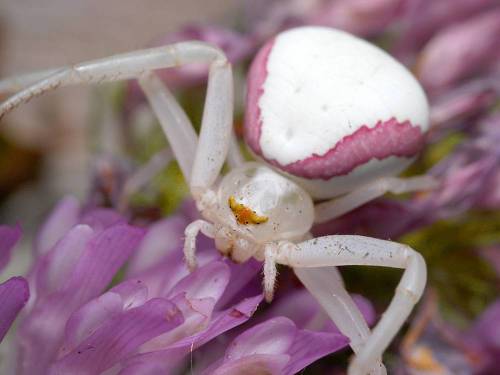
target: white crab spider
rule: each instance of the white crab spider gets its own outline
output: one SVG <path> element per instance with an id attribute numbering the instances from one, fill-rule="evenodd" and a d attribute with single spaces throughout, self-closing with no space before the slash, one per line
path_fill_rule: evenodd
<path id="1" fill-rule="evenodd" d="M 420 86 L 402 66 L 381 50 L 348 34 L 328 28 L 309 27 L 283 32 L 261 50 L 250 71 L 246 128 L 246 141 L 256 156 L 270 162 L 273 168 L 261 162 L 244 163 L 232 133 L 233 99 L 231 66 L 219 49 L 201 42 L 187 42 L 114 56 L 73 66 L 10 79 L 0 83 L 0 91 L 23 89 L 0 105 L 0 117 L 28 99 L 60 86 L 137 78 L 161 124 L 203 218 L 192 223 L 186 229 L 185 254 L 188 267 L 196 267 L 195 240 L 199 231 L 215 239 L 217 249 L 239 263 L 253 257 L 264 262 L 264 288 L 267 300 L 272 299 L 276 275 L 276 263 L 291 266 L 308 289 L 319 301 L 342 332 L 349 337 L 356 356 L 349 367 L 349 374 L 385 373 L 380 357 L 406 319 L 423 292 L 426 281 L 426 267 L 422 256 L 406 245 L 360 236 L 335 235 L 311 239 L 309 231 L 313 224 L 337 217 L 388 191 L 398 193 L 432 187 L 433 182 L 423 176 L 405 180 L 393 177 L 407 166 L 417 152 L 428 123 L 428 106 Z M 372 333 L 344 288 L 335 265 L 370 265 L 406 269 L 391 303 Z M 198 139 L 187 117 L 168 90 L 151 71 L 195 62 L 211 64 L 201 132 Z M 226 158 L 234 169 L 220 180 L 218 178 Z M 342 197 L 314 205 L 313 198 L 334 198 L 343 193 Z"/>

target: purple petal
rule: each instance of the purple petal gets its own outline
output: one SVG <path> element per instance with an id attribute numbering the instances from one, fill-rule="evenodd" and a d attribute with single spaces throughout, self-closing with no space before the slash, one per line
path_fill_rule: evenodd
<path id="1" fill-rule="evenodd" d="M 356 234 L 376 237 L 386 239 L 395 238 L 413 229 L 426 219 L 424 217 L 429 210 L 430 202 L 426 201 L 407 202 L 399 200 L 389 199 L 378 199 L 342 216 L 341 218 L 314 226 L 312 231 L 314 236 L 318 237 L 331 234 Z"/>
<path id="2" fill-rule="evenodd" d="M 233 328 L 244 323 L 253 315 L 262 299 L 262 294 L 254 297 L 245 299 L 238 304 L 231 308 L 219 313 L 214 316 L 207 327 L 201 331 L 191 336 L 183 338 L 173 344 L 162 350 L 141 354 L 131 358 L 124 367 L 134 369 L 139 373 L 142 373 L 143 365 L 145 369 L 150 367 L 152 363 L 156 363 L 158 367 L 163 369 L 164 373 L 174 366 L 187 355 L 192 351 L 207 343 L 216 337 Z M 135 372 L 125 372 L 123 373 L 130 374 Z M 139 367 L 141 371 L 137 370 Z"/>
<path id="3" fill-rule="evenodd" d="M 407 19 L 403 20 L 404 24 L 400 39 L 396 45 L 396 51 L 399 56 L 403 56 L 413 52 L 418 49 L 434 34 L 439 30 L 444 28 L 453 23 L 457 23 L 462 20 L 472 16 L 492 5 L 497 0 L 441 0 L 439 1 L 416 1 L 414 5 L 408 9 Z"/>
<path id="4" fill-rule="evenodd" d="M 252 258 L 243 263 L 239 264 L 227 259 L 226 263 L 230 268 L 230 272 L 231 278 L 221 298 L 218 302 L 217 307 L 218 309 L 225 308 L 232 304 L 237 302 L 235 299 L 241 300 L 241 298 L 256 294 L 248 284 L 255 279 L 255 276 L 259 274 L 262 269 L 262 263 Z M 257 294 L 261 289 L 261 279 L 259 278 L 258 289 Z"/>
<path id="5" fill-rule="evenodd" d="M 493 104 L 497 97 L 497 91 L 500 92 L 500 89 L 496 87 L 494 81 L 490 79 L 482 79 L 447 93 L 441 97 L 437 98 L 432 105 L 431 110 L 431 122 L 433 125 L 433 131 L 435 131 L 436 126 L 443 127 L 451 125 L 455 125 L 463 120 L 476 116 L 485 110 Z"/>
<path id="6" fill-rule="evenodd" d="M 142 280 L 148 287 L 149 296 L 165 297 L 178 282 L 189 274 L 181 249 L 179 248 L 167 255 L 159 262 L 155 265 L 135 275 L 134 278 Z M 199 251 L 204 249 L 197 248 L 199 249 L 197 256 L 199 266 L 203 266 L 215 260 L 220 259 L 220 256 L 214 251 Z"/>
<path id="7" fill-rule="evenodd" d="M 144 233 L 142 229 L 124 224 L 120 224 L 105 230 L 93 239 L 90 243 L 87 250 L 82 255 L 65 287 L 66 291 L 73 293 L 72 299 L 81 303 L 87 301 L 98 293 L 110 283 L 114 275 L 131 255 L 137 247 L 141 240 Z"/>
<path id="8" fill-rule="evenodd" d="M 59 357 L 66 354 L 77 346 L 81 342 L 93 333 L 106 319 L 123 311 L 143 305 L 147 299 L 147 287 L 139 280 L 129 280 L 115 286 L 108 292 L 92 300 L 73 313 L 66 324 L 64 343 L 59 351 Z"/>
<path id="9" fill-rule="evenodd" d="M 480 362 L 475 364 L 477 368 L 475 373 L 486 374 L 496 374 L 498 369 L 498 358 L 500 358 L 500 300 L 497 300 L 484 311 L 470 330 L 465 333 L 463 341 L 479 353 L 480 357 Z"/>
<path id="10" fill-rule="evenodd" d="M 337 351 L 347 346 L 349 340 L 340 334 L 320 332 L 316 332 L 304 330 L 299 330 L 295 338 L 293 346 L 288 351 L 291 358 L 283 374 L 288 374 L 292 375 L 297 373 L 318 359 L 324 356 Z"/>
<path id="11" fill-rule="evenodd" d="M 347 345 L 348 340 L 340 334 L 332 333 L 321 333 L 297 329 L 292 321 L 283 317 L 278 317 L 255 326 L 241 334 L 233 341 L 226 351 L 220 368 L 221 373 L 225 373 L 225 367 L 244 369 L 243 364 L 240 360 L 247 357 L 256 359 L 255 363 L 264 364 L 266 359 L 270 360 L 277 356 L 280 360 L 288 358 L 286 365 L 279 373 L 284 374 L 295 374 L 317 359 L 327 354 L 342 348 Z M 210 373 L 219 371 L 209 367 Z M 234 367 L 228 363 L 237 362 Z"/>
<path id="12" fill-rule="evenodd" d="M 87 225 L 77 225 L 68 231 L 39 262 L 36 272 L 37 276 L 36 280 L 37 298 L 40 298 L 55 291 L 65 285 L 73 272 L 76 264 L 87 247 L 91 239 L 94 235 L 94 231 Z"/>
<path id="13" fill-rule="evenodd" d="M 44 370 L 53 359 L 63 338 L 64 326 L 71 313 L 99 294 L 111 281 L 114 275 L 134 251 L 143 236 L 143 229 L 121 224 L 105 230 L 93 238 L 86 247 L 67 280 L 62 280 L 59 289 L 55 292 L 37 300 L 33 309 L 21 323 L 19 331 L 20 340 L 22 344 L 21 357 L 22 370 L 26 373 L 31 373 Z"/>
<path id="14" fill-rule="evenodd" d="M 282 297 L 277 301 L 273 301 L 271 308 L 263 315 L 262 319 L 265 320 L 272 318 L 274 316 L 284 316 L 292 320 L 298 328 L 332 332 L 339 332 L 337 328 L 326 314 L 313 296 L 305 289 L 290 292 Z M 353 299 L 369 326 L 374 323 L 376 315 L 372 304 L 365 298 L 359 295 L 353 295 Z"/>
<path id="15" fill-rule="evenodd" d="M 148 297 L 148 289 L 146 285 L 141 280 L 137 280 L 128 280 L 121 283 L 112 288 L 109 292 L 117 294 L 122 298 L 123 309 L 128 309 L 139 306 L 145 303 Z"/>
<path id="16" fill-rule="evenodd" d="M 10 259 L 11 254 L 12 250 L 17 242 L 21 236 L 21 230 L 20 226 L 11 227 L 4 225 L 0 225 L 0 271 L 7 265 Z"/>
<path id="17" fill-rule="evenodd" d="M 240 358 L 234 361 L 223 363 L 220 367 L 216 364 L 203 372 L 203 375 L 233 375 L 238 374 L 245 375 L 260 374 L 279 375 L 284 374 L 284 370 L 291 357 L 288 354 L 276 355 L 256 354 L 251 356 Z"/>
<path id="18" fill-rule="evenodd" d="M 476 337 L 477 340 L 481 342 L 484 350 L 500 353 L 500 300 L 497 300 L 492 304 L 483 312 L 474 325 L 468 335 Z"/>
<path id="19" fill-rule="evenodd" d="M 487 185 L 485 181 L 488 176 L 496 168 L 498 161 L 496 157 L 485 157 L 483 159 L 453 168 L 449 168 L 444 176 L 442 177 L 443 181 L 442 186 L 428 197 L 436 209 L 433 214 L 442 218 L 455 215 L 468 209 L 477 203 L 486 189 Z M 437 164 L 436 169 L 442 167 Z"/>
<path id="20" fill-rule="evenodd" d="M 21 277 L 13 277 L 0 285 L 0 342 L 1 342 L 14 320 L 19 312 L 29 299 L 29 290 L 27 281 Z"/>
<path id="21" fill-rule="evenodd" d="M 403 8 L 404 1 L 400 0 L 374 0 L 370 1 L 362 0 L 339 0 L 324 3 L 323 6 L 318 6 L 315 12 L 306 19 L 307 23 L 315 24 L 338 28 L 360 36 L 373 36 L 383 31 L 396 17 L 400 15 Z"/>
<path id="22" fill-rule="evenodd" d="M 136 275 L 140 272 L 145 270 L 155 265 L 164 257 L 173 251 L 181 248 L 183 243 L 184 230 L 188 223 L 180 214 L 153 224 L 148 231 L 131 261 L 127 271 L 127 275 Z"/>
<path id="23" fill-rule="evenodd" d="M 195 334 L 209 324 L 215 304 L 223 293 L 229 280 L 229 269 L 227 265 L 222 262 L 216 261 L 198 269 L 181 280 L 166 296 L 168 298 L 175 302 L 177 306 L 181 311 L 184 317 L 184 323 L 178 327 L 173 331 L 158 337 L 146 344 L 142 351 L 150 351 L 164 348 L 170 345 L 180 338 L 186 337 Z"/>
<path id="24" fill-rule="evenodd" d="M 80 220 L 80 224 L 87 224 L 98 233 L 110 227 L 118 224 L 122 224 L 126 223 L 126 221 L 123 216 L 122 216 L 113 209 L 103 208 L 97 208 L 89 211 L 82 216 Z"/>
<path id="25" fill-rule="evenodd" d="M 235 360 L 240 358 L 257 354 L 287 354 L 289 349 L 292 347 L 295 337 L 297 329 L 294 323 L 290 320 L 284 317 L 278 317 L 255 326 L 241 334 L 232 342 L 226 351 L 224 358 L 225 361 Z"/>
<path id="26" fill-rule="evenodd" d="M 91 375 L 100 373 L 110 368 L 136 351 L 139 346 L 149 340 L 174 328 L 182 323 L 182 315 L 173 303 L 164 299 L 152 299 L 141 306 L 129 310 L 117 316 L 113 316 L 105 322 L 90 336 L 81 343 L 75 350 L 58 361 L 51 368 L 50 374 L 63 374 L 74 373 Z"/>
<path id="27" fill-rule="evenodd" d="M 59 351 L 58 357 L 60 357 L 75 349 L 77 345 L 94 333 L 101 324 L 111 317 L 123 311 L 123 305 L 122 300 L 118 294 L 114 293 L 108 292 L 92 300 L 74 312 L 68 320 L 66 324 L 64 343 Z"/>
<path id="28" fill-rule="evenodd" d="M 72 227 L 77 224 L 80 212 L 80 204 L 76 198 L 69 196 L 59 201 L 38 233 L 35 242 L 35 250 L 38 255 L 42 255 L 48 252 L 65 233 Z"/>
<path id="29" fill-rule="evenodd" d="M 418 76 L 426 88 L 433 90 L 438 90 L 448 86 L 488 66 L 498 55 L 497 45 L 500 32 L 500 8 L 496 8 L 458 25 L 454 25 L 438 34 L 427 44 L 422 53 L 418 67 Z"/>
<path id="30" fill-rule="evenodd" d="M 219 299 L 226 287 L 230 276 L 230 271 L 228 266 L 224 262 L 215 261 L 197 269 L 196 272 L 191 273 L 183 279 L 179 281 L 176 286 L 166 295 L 172 297 L 181 293 L 185 293 L 188 299 L 196 299 L 211 298 L 215 300 Z"/>

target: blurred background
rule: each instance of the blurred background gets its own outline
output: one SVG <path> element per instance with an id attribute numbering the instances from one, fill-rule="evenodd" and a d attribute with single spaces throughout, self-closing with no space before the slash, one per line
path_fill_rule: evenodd
<path id="1" fill-rule="evenodd" d="M 35 1 L 7 1 L 0 3 L 0 75 L 5 77 L 47 68 L 66 65 L 150 46 L 153 40 L 172 32 L 187 24 L 228 24 L 235 23 L 234 17 L 240 4 L 236 1 L 212 0 L 200 9 L 200 1 L 193 0 L 173 1 L 147 0 L 142 3 L 118 1 L 85 1 L 69 2 L 61 0 L 39 2 Z M 88 163 L 87 134 L 90 94 L 95 88 L 83 87 L 69 88 L 61 92 L 56 92 L 27 105 L 24 111 L 15 112 L 2 126 L 2 135 L 20 148 L 11 152 L 22 151 L 21 159 L 12 158 L 23 164 L 23 169 L 12 165 L 3 167 L 0 199 L 2 203 L 1 218 L 10 221 L 9 214 L 29 206 L 32 213 L 45 209 L 60 195 L 69 192 L 81 197 L 88 190 Z M 43 199 L 23 192 L 33 188 L 39 178 L 48 186 Z M 22 201 L 30 198 L 30 205 L 16 204 L 19 194 Z M 44 119 L 40 120 L 40 111 L 45 113 Z"/>

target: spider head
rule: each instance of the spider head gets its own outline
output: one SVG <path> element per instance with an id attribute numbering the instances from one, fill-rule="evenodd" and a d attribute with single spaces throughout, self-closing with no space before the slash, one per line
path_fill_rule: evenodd
<path id="1" fill-rule="evenodd" d="M 245 236 L 258 243 L 263 243 L 277 240 L 299 238 L 309 231 L 312 225 L 314 216 L 313 204 L 311 198 L 302 188 L 263 165 L 256 163 L 247 163 L 240 168 L 234 170 L 224 177 L 220 185 L 217 199 L 219 203 L 217 215 L 221 223 L 230 227 Z"/>

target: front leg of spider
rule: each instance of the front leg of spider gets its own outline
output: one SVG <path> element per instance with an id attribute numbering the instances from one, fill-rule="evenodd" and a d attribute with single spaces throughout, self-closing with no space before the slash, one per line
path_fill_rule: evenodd
<path id="1" fill-rule="evenodd" d="M 287 265 L 294 268 L 354 265 L 382 266 L 386 267 L 401 268 L 405 270 L 390 304 L 364 345 L 352 362 L 349 368 L 349 375 L 366 375 L 381 356 L 389 344 L 400 329 L 421 296 L 425 287 L 427 274 L 425 262 L 422 256 L 408 246 L 388 241 L 359 236 L 323 236 L 322 237 L 301 243 L 293 248 L 284 249 L 276 254 L 275 261 L 279 264 Z"/>

